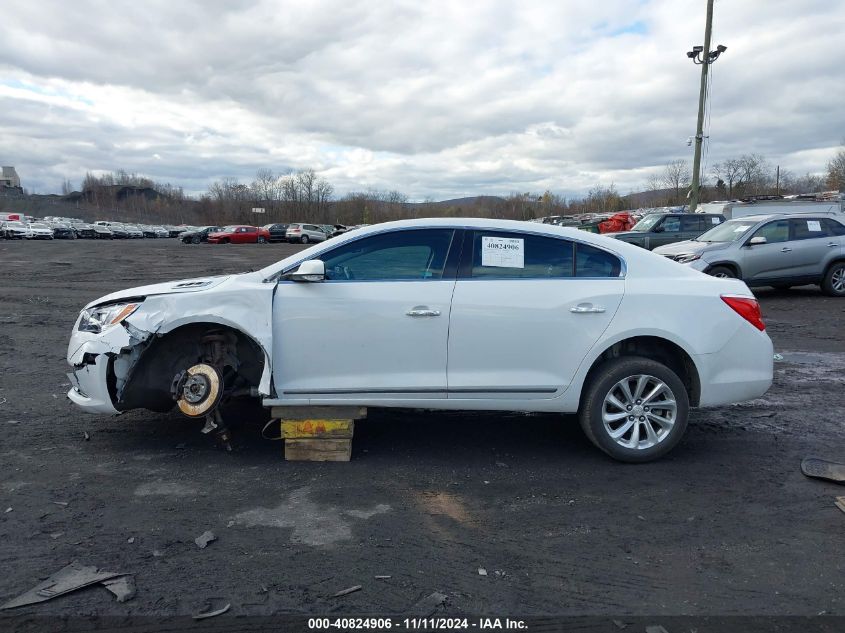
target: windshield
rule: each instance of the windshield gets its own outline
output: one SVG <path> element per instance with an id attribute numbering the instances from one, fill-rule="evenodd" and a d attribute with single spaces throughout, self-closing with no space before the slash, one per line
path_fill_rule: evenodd
<path id="1" fill-rule="evenodd" d="M 9 221 L 6 226 L 12 228 L 19 228 L 24 226 L 22 222 L 16 221 Z"/>
<path id="2" fill-rule="evenodd" d="M 660 220 L 664 216 L 660 214 L 649 214 L 642 218 L 631 230 L 638 232 L 646 232 L 650 230 L 653 226 L 657 224 Z"/>
<path id="3" fill-rule="evenodd" d="M 234 226 L 227 226 L 221 231 L 224 232 L 234 232 L 239 227 L 236 225 L 232 225 Z"/>
<path id="4" fill-rule="evenodd" d="M 42 223 L 34 223 L 30 224 L 31 228 L 42 229 L 46 229 L 50 228 L 46 225 Z"/>
<path id="5" fill-rule="evenodd" d="M 707 231 L 693 240 L 695 241 L 711 243 L 716 242 L 732 242 L 740 238 L 750 229 L 759 223 L 758 221 L 740 220 L 739 219 L 725 222 Z"/>

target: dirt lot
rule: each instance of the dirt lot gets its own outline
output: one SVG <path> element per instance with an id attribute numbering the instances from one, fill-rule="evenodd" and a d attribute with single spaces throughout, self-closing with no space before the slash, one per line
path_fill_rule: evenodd
<path id="1" fill-rule="evenodd" d="M 399 613 L 436 590 L 448 595 L 447 613 L 668 615 L 677 614 L 845 614 L 845 515 L 832 504 L 843 488 L 802 477 L 798 462 L 809 454 L 845 461 L 845 370 L 844 301 L 825 297 L 815 288 L 759 292 L 770 334 L 785 360 L 776 364 L 775 385 L 766 397 L 752 403 L 695 412 L 685 440 L 667 460 L 641 466 L 615 464 L 587 443 L 574 419 L 551 416 L 482 415 L 376 412 L 358 426 L 351 464 L 285 463 L 280 443 L 260 439 L 254 424 L 235 429 L 240 449 L 230 456 L 216 449 L 195 423 L 176 416 L 136 411 L 118 418 L 82 414 L 66 401 L 65 352 L 70 328 L 82 304 L 105 293 L 144 283 L 261 267 L 294 251 L 297 245 L 185 246 L 171 239 L 124 242 L 0 243 L 0 432 L 0 602 L 15 596 L 73 560 L 136 575 L 138 597 L 120 605 L 102 588 L 86 589 L 16 612 L 20 614 L 191 614 L 213 596 L 232 604 L 231 614 L 318 613 Z M 213 530 L 219 539 L 202 551 L 193 542 L 205 530 Z M 363 589 L 339 599 L 331 595 L 355 584 Z"/>

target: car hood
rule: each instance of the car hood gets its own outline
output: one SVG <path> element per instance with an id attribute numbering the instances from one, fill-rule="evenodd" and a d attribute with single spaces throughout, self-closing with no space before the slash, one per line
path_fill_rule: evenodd
<path id="1" fill-rule="evenodd" d="M 604 235 L 615 238 L 636 237 L 644 237 L 648 235 L 648 232 L 638 231 L 620 231 L 622 232 L 609 233 Z"/>
<path id="2" fill-rule="evenodd" d="M 219 286 L 236 275 L 223 275 L 225 276 L 206 277 L 173 281 L 125 289 L 99 298 L 86 305 L 86 309 L 95 306 L 131 298 L 146 297 L 156 295 L 184 293 L 206 291 Z"/>
<path id="3" fill-rule="evenodd" d="M 684 254 L 701 254 L 707 252 L 719 251 L 728 248 L 733 242 L 710 243 L 691 240 L 678 242 L 658 247 L 652 251 L 659 255 L 670 256 L 674 256 Z"/>

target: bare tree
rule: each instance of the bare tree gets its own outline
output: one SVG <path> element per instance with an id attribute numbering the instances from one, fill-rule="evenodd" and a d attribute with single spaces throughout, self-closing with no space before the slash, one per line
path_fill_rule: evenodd
<path id="1" fill-rule="evenodd" d="M 739 159 L 728 159 L 722 162 L 714 164 L 712 168 L 712 172 L 716 178 L 723 181 L 727 186 L 727 194 L 729 199 L 733 199 L 734 189 L 735 185 L 741 180 L 742 164 Z"/>
<path id="2" fill-rule="evenodd" d="M 827 168 L 828 170 L 826 183 L 828 188 L 832 190 L 845 191 L 845 145 L 837 151 L 833 158 L 829 162 Z"/>
<path id="3" fill-rule="evenodd" d="M 683 160 L 679 159 L 666 164 L 662 176 L 662 182 L 665 187 L 674 190 L 673 204 L 678 204 L 682 201 L 681 190 L 689 186 L 691 179 L 691 171 L 687 162 Z"/>

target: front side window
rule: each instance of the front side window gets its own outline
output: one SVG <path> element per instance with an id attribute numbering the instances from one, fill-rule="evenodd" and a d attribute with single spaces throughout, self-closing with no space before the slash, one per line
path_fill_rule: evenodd
<path id="1" fill-rule="evenodd" d="M 326 278 L 330 280 L 399 281 L 442 279 L 447 257 L 454 233 L 453 229 L 421 229 L 391 232 L 360 239 L 331 250 L 321 256 L 325 264 Z"/>
<path id="2" fill-rule="evenodd" d="M 473 240 L 471 278 L 528 278 L 539 279 L 573 277 L 573 242 L 561 239 L 518 233 L 475 231 Z"/>
<path id="3" fill-rule="evenodd" d="M 827 228 L 829 235 L 837 236 L 841 236 L 845 235 L 845 225 L 835 220 L 831 219 L 824 219 L 823 222 Z"/>
<path id="4" fill-rule="evenodd" d="M 779 220 L 766 224 L 755 232 L 752 237 L 762 237 L 766 238 L 767 243 L 777 243 L 789 241 L 789 224 L 787 220 Z"/>
<path id="5" fill-rule="evenodd" d="M 681 221 L 679 217 L 675 216 L 668 216 L 665 220 L 660 227 L 665 232 L 679 232 L 681 225 Z"/>

